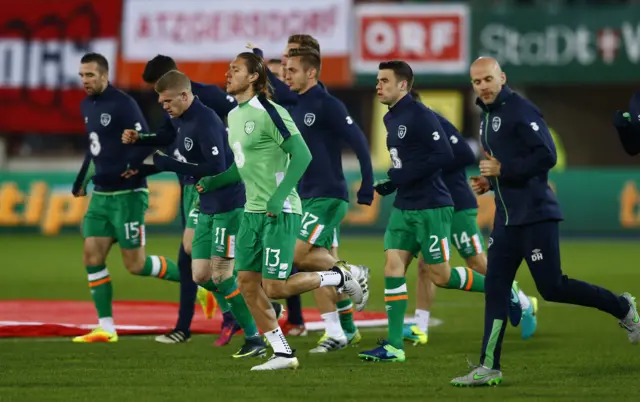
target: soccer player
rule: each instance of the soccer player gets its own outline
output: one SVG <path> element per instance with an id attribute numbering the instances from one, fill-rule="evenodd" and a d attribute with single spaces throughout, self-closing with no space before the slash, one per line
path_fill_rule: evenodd
<path id="1" fill-rule="evenodd" d="M 545 300 L 597 308 L 618 318 L 620 326 L 627 331 L 630 343 L 640 342 L 640 322 L 634 297 L 627 293 L 618 296 L 603 288 L 567 277 L 561 270 L 558 223 L 563 218 L 556 197 L 548 184 L 548 172 L 557 163 L 554 143 L 541 113 L 537 107 L 506 86 L 506 76 L 495 59 L 481 57 L 470 66 L 470 75 L 474 90 L 478 97 L 476 103 L 482 109 L 481 140 L 488 159 L 480 162 L 480 177 L 472 178 L 472 187 L 478 195 L 494 189 L 495 195 L 496 211 L 488 258 L 485 298 L 485 322 L 480 365 L 473 368 L 469 374 L 451 380 L 452 385 L 463 386 L 495 385 L 501 383 L 500 358 L 511 285 L 522 260 L 526 260 L 539 292 Z"/>
<path id="2" fill-rule="evenodd" d="M 274 58 L 268 60 L 267 65 L 267 66 L 269 70 L 278 80 L 283 81 L 284 81 L 285 77 L 284 76 L 284 69 L 285 67 L 280 59 Z"/>
<path id="3" fill-rule="evenodd" d="M 85 196 L 88 183 L 91 179 L 94 184 L 94 191 L 82 225 L 84 241 L 84 260 L 92 296 L 99 318 L 99 326 L 87 334 L 74 338 L 73 342 L 116 342 L 118 338 L 112 315 L 112 284 L 105 260 L 115 240 L 119 243 L 124 264 L 127 270 L 134 275 L 151 276 L 170 281 L 179 281 L 179 271 L 175 263 L 164 256 L 146 256 L 144 215 L 148 206 L 148 193 L 146 179 L 139 177 L 123 178 L 120 174 L 128 169 L 138 167 L 153 150 L 147 147 L 135 148 L 126 147 L 120 142 L 121 133 L 126 129 L 148 131 L 147 125 L 137 104 L 130 96 L 112 86 L 108 81 L 109 63 L 103 55 L 95 53 L 86 53 L 81 60 L 79 74 L 87 96 L 81 103 L 81 112 L 84 118 L 89 141 L 89 147 L 82 166 L 73 185 L 73 194 L 77 197 Z"/>
<path id="4" fill-rule="evenodd" d="M 406 270 L 415 255 L 421 253 L 429 267 L 429 276 L 437 286 L 474 292 L 484 292 L 484 276 L 465 267 L 451 268 L 448 261 L 450 256 L 448 240 L 450 236 L 454 202 L 441 177 L 441 171 L 453 162 L 454 158 L 449 141 L 436 116 L 432 111 L 409 95 L 413 82 L 413 73 L 410 66 L 402 61 L 380 62 L 376 88 L 379 101 L 390 107 L 383 119 L 388 133 L 387 144 L 393 165 L 387 172 L 388 178 L 377 182 L 375 188 L 378 193 L 384 196 L 397 191 L 384 238 L 384 247 L 386 256 L 385 271 L 385 301 L 388 318 L 388 340 L 381 342 L 379 347 L 359 354 L 363 360 L 390 362 L 404 362 L 403 337 L 404 316 L 407 306 Z"/>
<path id="5" fill-rule="evenodd" d="M 301 214 L 300 200 L 295 188 L 311 160 L 311 155 L 297 128 L 286 110 L 268 99 L 267 69 L 262 59 L 252 53 L 246 52 L 240 54 L 233 60 L 227 73 L 227 91 L 237 99 L 239 105 L 229 115 L 229 141 L 234 154 L 235 163 L 224 173 L 199 180 L 197 187 L 199 192 L 204 193 L 241 181 L 245 184 L 247 201 L 236 240 L 236 263 L 238 267 L 240 288 L 253 315 L 274 351 L 273 356 L 264 364 L 253 367 L 254 371 L 296 368 L 299 362 L 279 327 L 274 311 L 269 302 L 269 297 L 276 299 L 284 298 L 325 286 L 333 286 L 353 297 L 356 304 L 362 301 L 362 290 L 345 265 L 340 263 L 329 271 L 297 274 L 289 276 L 292 265 L 296 237 L 300 228 Z"/>
<path id="6" fill-rule="evenodd" d="M 367 143 L 363 133 L 350 117 L 344 105 L 317 84 L 321 68 L 320 54 L 314 49 L 306 46 L 290 49 L 286 69 L 286 81 L 292 91 L 298 94 L 298 102 L 289 109 L 292 119 L 300 131 L 311 152 L 312 160 L 299 184 L 298 191 L 302 201 L 303 218 L 294 254 L 294 264 L 304 271 L 321 271 L 331 269 L 339 260 L 331 251 L 337 248 L 339 240 L 339 225 L 346 215 L 348 208 L 348 190 L 342 167 L 341 145 L 344 139 L 354 150 L 361 164 L 362 183 L 357 195 L 358 204 L 371 205 L 373 198 L 373 171 Z M 348 343 L 357 344 L 361 337 L 353 321 L 353 305 L 347 296 L 341 294 L 340 301 L 334 288 L 325 287 L 314 290 L 314 295 L 326 328 L 325 333 L 311 353 L 324 353 L 344 348 Z M 363 304 L 368 298 L 367 281 L 360 283 L 364 293 Z M 364 270 L 362 277 L 366 279 L 368 275 L 367 267 L 351 267 L 352 270 Z M 357 310 L 362 310 L 363 306 L 357 306 Z"/>
<path id="7" fill-rule="evenodd" d="M 453 162 L 443 169 L 442 178 L 453 199 L 454 205 L 454 211 L 450 238 L 460 255 L 465 261 L 468 267 L 481 274 L 486 275 L 487 265 L 487 258 L 484 252 L 484 244 L 483 237 L 477 225 L 477 200 L 468 183 L 466 172 L 467 167 L 476 163 L 476 157 L 471 148 L 452 123 L 438 113 L 434 111 L 450 143 L 454 157 Z M 429 309 L 435 297 L 435 287 L 428 277 L 428 268 L 421 257 L 418 264 L 418 280 L 416 284 L 416 300 L 415 325 L 405 325 L 404 330 L 404 338 L 417 344 L 426 344 L 428 340 L 428 325 L 430 314 Z M 533 297 L 528 297 L 519 288 L 518 284 L 514 281 L 511 297 L 509 318 L 513 326 L 521 325 L 521 334 L 523 339 L 529 339 L 533 334 L 537 326 L 536 314 L 537 310 L 537 299 Z M 418 91 L 412 90 L 410 94 L 417 101 L 421 101 Z"/>
<path id="8" fill-rule="evenodd" d="M 624 112 L 617 110 L 614 116 L 613 124 L 617 131 L 621 142 L 626 153 L 632 156 L 636 155 L 640 153 L 640 91 L 637 91 L 632 97 L 629 104 L 629 112 Z"/>
<path id="9" fill-rule="evenodd" d="M 192 246 L 192 269 L 194 281 L 209 291 L 218 293 L 225 297 L 235 318 L 245 333 L 245 344 L 233 357 L 265 356 L 266 347 L 243 298 L 238 289 L 233 265 L 235 239 L 245 201 L 244 186 L 239 182 L 226 187 L 199 196 L 199 213 Z M 183 160 L 177 160 L 162 154 L 154 154 L 154 164 L 159 171 L 170 171 L 198 179 L 212 173 L 221 173 L 231 166 L 233 155 L 229 147 L 226 129 L 221 119 L 193 95 L 189 78 L 176 69 L 165 74 L 154 85 L 164 110 L 171 116 Z"/>
<path id="10" fill-rule="evenodd" d="M 219 292 L 213 292 L 214 301 L 210 293 L 192 281 L 191 258 L 192 243 L 199 213 L 195 205 L 199 194 L 195 189 L 195 179 L 190 176 L 177 175 L 182 187 L 182 198 L 181 207 L 186 219 L 178 262 L 180 270 L 180 305 L 176 327 L 169 333 L 156 337 L 156 341 L 163 343 L 178 343 L 187 342 L 191 336 L 190 327 L 194 312 L 194 302 L 197 297 L 207 318 L 212 318 L 216 305 L 220 307 L 223 317 L 221 332 L 213 346 L 223 346 L 230 342 L 233 335 L 241 329 L 231 313 L 229 304 Z M 174 128 L 171 117 L 167 114 L 159 131 L 153 134 L 141 133 L 131 130 L 123 134 L 123 142 L 145 146 L 170 147 L 172 155 L 179 160 L 185 159 L 178 148 L 185 145 L 177 142 L 177 134 Z M 234 99 L 216 85 L 209 85 L 191 81 L 191 91 L 203 104 L 211 109 L 224 121 L 229 111 L 237 105 Z M 162 76 L 170 71 L 178 69 L 176 63 L 170 56 L 158 55 L 147 62 L 142 77 L 145 83 L 153 88 L 155 84 Z"/>

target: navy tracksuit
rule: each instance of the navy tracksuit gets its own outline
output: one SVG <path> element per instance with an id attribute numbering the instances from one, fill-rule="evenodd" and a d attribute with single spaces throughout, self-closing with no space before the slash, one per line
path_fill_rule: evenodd
<path id="1" fill-rule="evenodd" d="M 496 211 L 493 231 L 489 240 L 488 259 L 488 269 L 485 281 L 485 324 L 481 360 L 481 365 L 499 370 L 502 341 L 505 329 L 512 283 L 522 260 L 526 260 L 540 295 L 548 301 L 593 307 L 608 313 L 619 319 L 624 318 L 629 310 L 629 304 L 625 299 L 605 289 L 564 276 L 561 269 L 558 224 L 563 219 L 558 202 L 548 183 L 548 172 L 556 164 L 556 152 L 554 143 L 541 113 L 537 107 L 505 86 L 492 104 L 486 105 L 478 99 L 476 103 L 483 110 L 480 130 L 483 149 L 501 163 L 500 176 L 488 178 L 495 195 Z"/>
<path id="2" fill-rule="evenodd" d="M 629 120 L 624 117 L 622 111 L 616 111 L 613 124 L 617 131 L 624 149 L 629 155 L 636 155 L 640 153 L 640 91 L 637 91 L 632 97 L 629 104 Z"/>

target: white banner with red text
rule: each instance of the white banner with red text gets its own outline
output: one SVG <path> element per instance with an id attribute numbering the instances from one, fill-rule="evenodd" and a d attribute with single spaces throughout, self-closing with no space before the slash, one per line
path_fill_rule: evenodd
<path id="1" fill-rule="evenodd" d="M 349 62 L 350 36 L 349 28 L 352 20 L 352 0 L 235 0 L 231 1 L 211 0 L 125 0 L 122 25 L 122 59 L 120 77 L 122 85 L 140 85 L 140 75 L 145 63 L 159 53 L 171 56 L 193 80 L 222 83 L 229 63 L 238 54 L 246 50 L 245 45 L 249 42 L 256 43 L 264 52 L 265 58 L 281 58 L 290 35 L 302 33 L 312 35 L 320 43 L 323 62 L 323 83 L 347 83 L 350 79 Z"/>

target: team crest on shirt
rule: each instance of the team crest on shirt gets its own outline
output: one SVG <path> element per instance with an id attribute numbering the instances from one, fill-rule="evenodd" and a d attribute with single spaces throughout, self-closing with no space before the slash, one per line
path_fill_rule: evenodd
<path id="1" fill-rule="evenodd" d="M 244 126 L 244 130 L 247 135 L 251 134 L 254 131 L 255 127 L 255 122 L 253 121 L 247 121 Z"/>
<path id="2" fill-rule="evenodd" d="M 100 117 L 100 122 L 104 127 L 108 126 L 111 120 L 111 115 L 106 113 L 102 113 Z"/>
<path id="3" fill-rule="evenodd" d="M 311 113 L 306 113 L 304 117 L 304 124 L 310 127 L 310 126 L 314 124 L 316 118 L 315 114 Z"/>
<path id="4" fill-rule="evenodd" d="M 193 141 L 191 138 L 187 137 L 185 137 L 184 142 L 185 149 L 190 152 L 193 146 Z"/>
<path id="5" fill-rule="evenodd" d="M 406 126 L 402 125 L 401 124 L 398 128 L 398 138 L 402 139 L 403 138 L 405 137 L 407 130 Z"/>
<path id="6" fill-rule="evenodd" d="M 500 117 L 494 117 L 492 120 L 492 127 L 494 132 L 497 132 L 499 129 L 501 125 L 501 121 Z"/>

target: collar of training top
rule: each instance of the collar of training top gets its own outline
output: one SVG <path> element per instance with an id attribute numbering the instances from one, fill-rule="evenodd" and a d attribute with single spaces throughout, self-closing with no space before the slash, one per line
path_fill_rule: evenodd
<path id="1" fill-rule="evenodd" d="M 502 89 L 496 98 L 494 102 L 488 105 L 484 104 L 479 96 L 476 100 L 476 104 L 481 108 L 486 111 L 494 111 L 498 109 L 503 105 L 506 100 L 513 92 L 507 85 L 504 85 Z"/>
<path id="2" fill-rule="evenodd" d="M 310 88 L 305 92 L 299 95 L 302 97 L 311 96 L 313 96 L 320 93 L 326 92 L 325 88 L 320 86 L 320 82 Z"/>
<path id="3" fill-rule="evenodd" d="M 88 96 L 90 99 L 95 100 L 99 98 L 104 95 L 108 95 L 112 92 L 114 91 L 114 87 L 112 86 L 110 82 L 108 82 L 107 86 L 104 91 L 103 91 L 100 93 Z"/>
<path id="4" fill-rule="evenodd" d="M 183 113 L 179 118 L 180 118 L 184 120 L 188 120 L 192 117 L 196 115 L 198 109 L 203 105 L 201 101 L 196 97 L 194 96 L 193 102 L 192 103 Z"/>
<path id="5" fill-rule="evenodd" d="M 396 104 L 391 107 L 389 107 L 389 111 L 393 112 L 393 111 L 397 110 L 401 110 L 406 106 L 412 103 L 414 100 L 411 95 L 408 93 L 402 97 Z"/>

